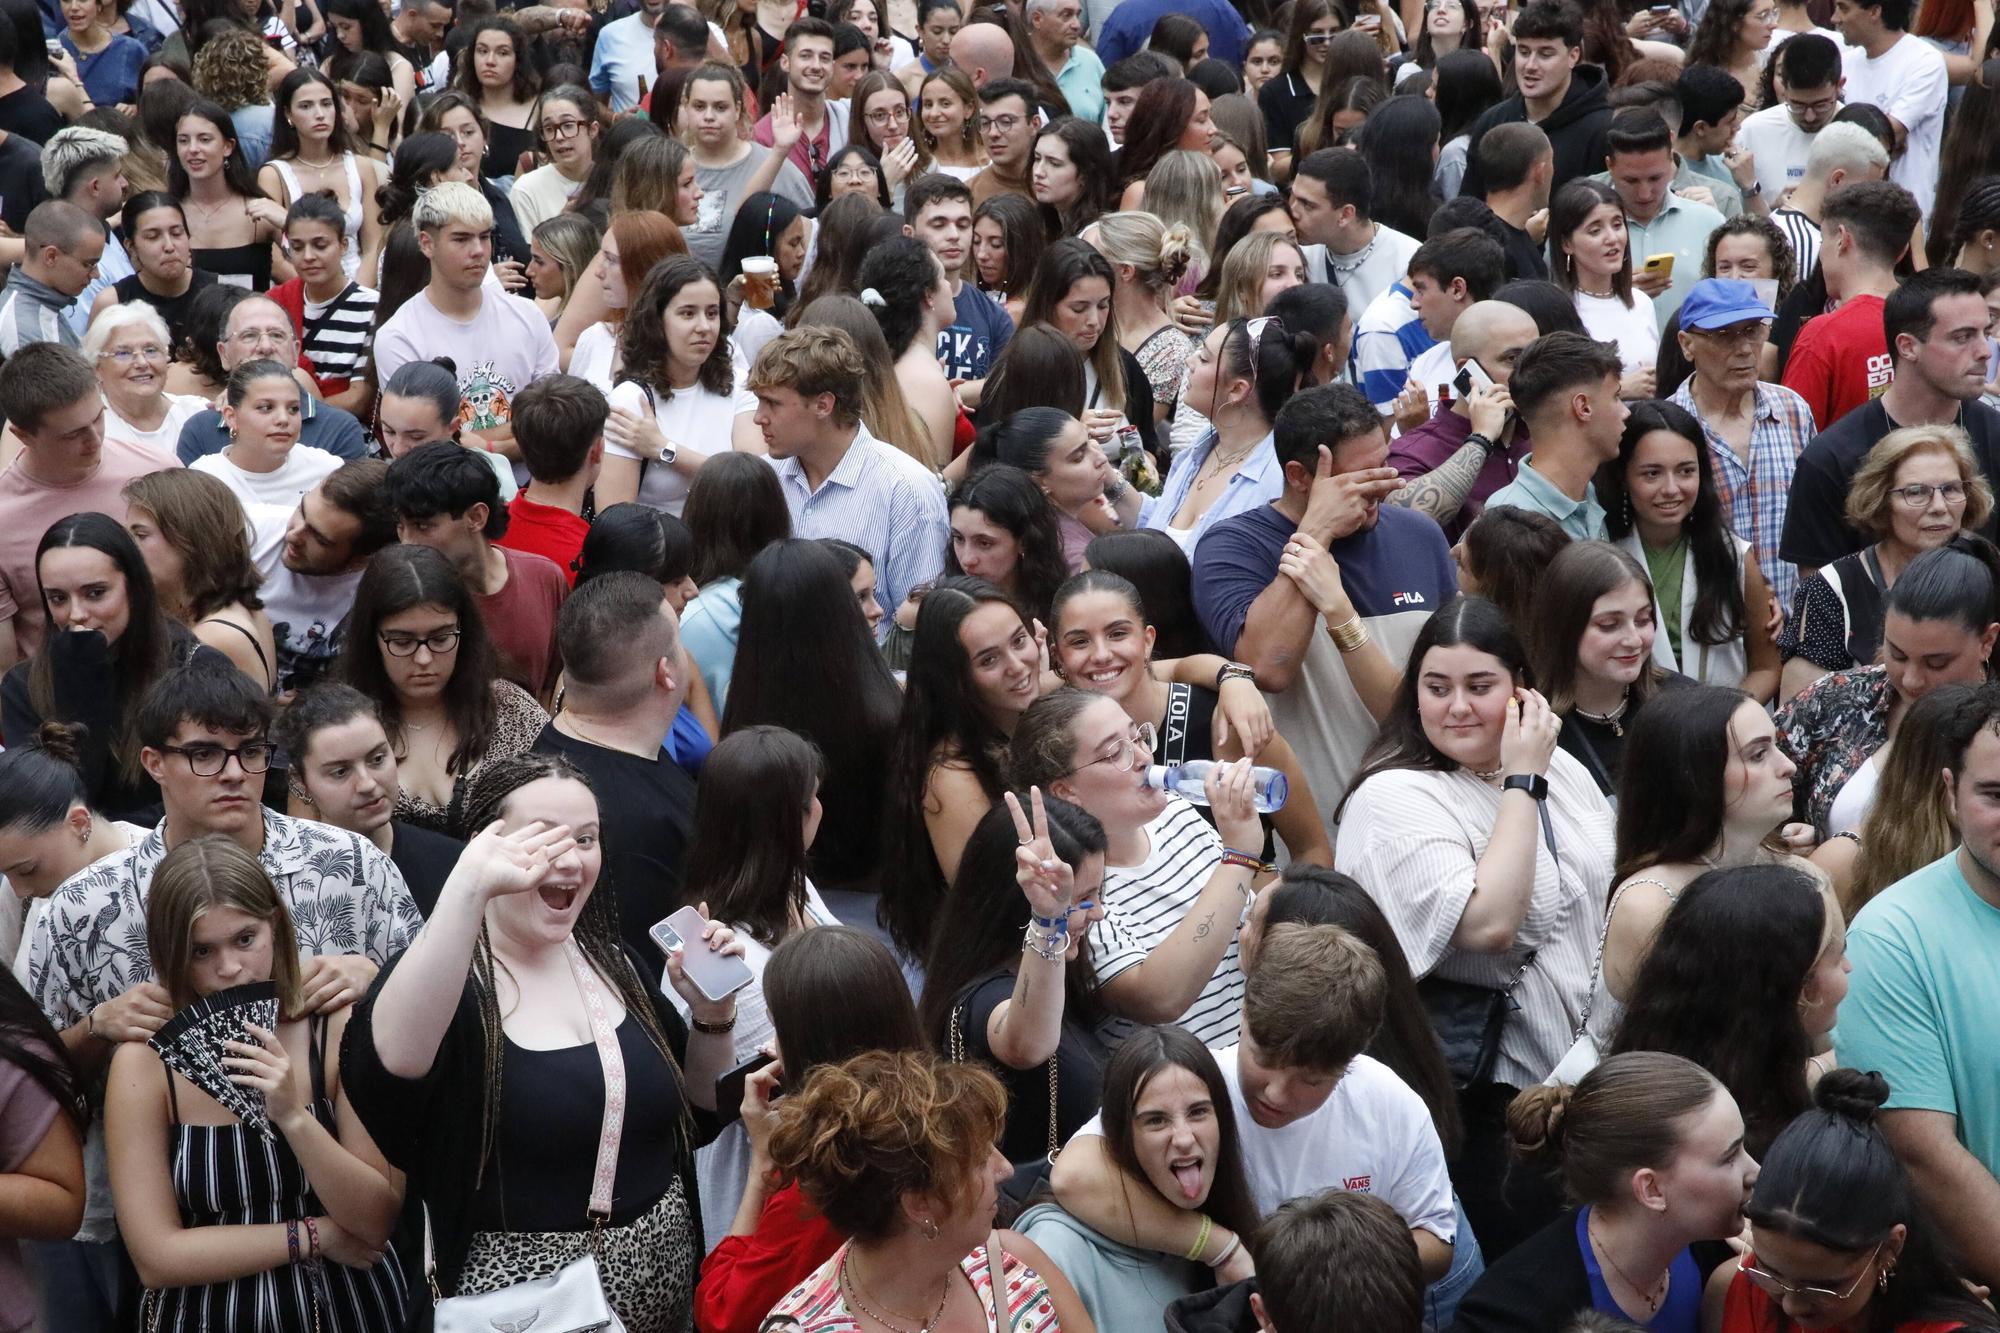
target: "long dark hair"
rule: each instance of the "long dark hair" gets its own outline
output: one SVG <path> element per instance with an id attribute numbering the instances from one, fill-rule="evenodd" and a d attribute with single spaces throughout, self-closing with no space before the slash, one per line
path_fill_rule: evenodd
<path id="1" fill-rule="evenodd" d="M 1156 631 L 1155 654 L 1161 659 L 1176 659 L 1211 650 L 1193 604 L 1191 566 L 1186 553 L 1171 537 L 1156 528 L 1121 529 L 1095 537 L 1085 548 L 1084 562 L 1087 569 L 1117 574 L 1131 583 L 1138 594 L 1143 615 Z"/>
<path id="2" fill-rule="evenodd" d="M 1022 327 L 1045 323 L 1054 326 L 1055 309 L 1077 284 L 1092 277 L 1105 281 L 1107 293 L 1116 293 L 1116 274 L 1102 254 L 1079 238 L 1068 237 L 1052 243 L 1044 253 L 1023 312 Z M 1123 409 L 1129 402 L 1114 306 L 1108 313 L 1095 347 L 1083 358 L 1096 367 L 1101 392 L 1100 399 L 1103 406 Z"/>
<path id="3" fill-rule="evenodd" d="M 1005 420 L 1015 412 L 1033 407 L 1054 407 L 1079 416 L 1086 406 L 1084 359 L 1070 339 L 1051 325 L 1025 323 L 995 360 L 987 381 L 978 417 L 986 424 Z"/>
<path id="4" fill-rule="evenodd" d="M 1991 542 L 1975 534 L 1960 533 L 1944 546 L 1922 553 L 1910 562 L 1885 597 L 1885 608 L 1916 622 L 1945 621 L 1958 624 L 1970 634 L 1979 635 L 2000 618 L 2000 551 Z"/>
<path id="5" fill-rule="evenodd" d="M 1063 143 L 1078 174 L 1079 196 L 1066 210 L 1043 205 L 1041 209 L 1048 236 L 1076 235 L 1100 217 L 1116 208 L 1117 201 L 1113 160 L 1107 136 L 1100 125 L 1072 116 L 1061 116 L 1039 130 L 1034 138 L 1037 145 L 1043 137 L 1055 137 Z"/>
<path id="6" fill-rule="evenodd" d="M 1421 1001 L 1403 949 L 1380 906 L 1355 879 L 1332 869 L 1296 862 L 1285 870 L 1281 883 L 1269 892 L 1263 923 L 1264 938 L 1280 924 L 1337 925 L 1350 932 L 1374 952 L 1385 973 L 1385 1019 L 1364 1052 L 1390 1068 L 1425 1101 L 1448 1159 L 1455 1159 L 1463 1133 L 1461 1114 L 1436 1031 Z"/>
<path id="7" fill-rule="evenodd" d="M 1689 614 L 1688 636 L 1695 644 L 1722 645 L 1741 637 L 1748 622 L 1741 566 L 1737 557 L 1734 536 L 1724 519 L 1706 439 L 1700 423 L 1686 409 L 1667 401 L 1648 400 L 1632 403 L 1617 458 L 1601 467 L 1596 478 L 1597 493 L 1605 508 L 1607 532 L 1613 541 L 1623 540 L 1636 527 L 1627 481 L 1639 443 L 1648 435 L 1662 431 L 1677 434 L 1692 444 L 1699 472 L 1697 494 L 1683 529 L 1696 575 L 1696 596 Z"/>
<path id="8" fill-rule="evenodd" d="M 1348 798 L 1373 774 L 1395 770 L 1450 772 L 1459 766 L 1435 747 L 1424 731 L 1418 705 L 1419 683 L 1426 654 L 1433 648 L 1465 646 L 1494 657 L 1510 675 L 1515 686 L 1532 685 L 1532 674 L 1518 635 L 1497 606 L 1484 598 L 1461 596 L 1448 602 L 1424 624 L 1411 648 L 1406 668 L 1391 708 L 1334 815 L 1336 824 Z"/>
<path id="9" fill-rule="evenodd" d="M 925 982 L 919 1009 L 925 1032 L 934 1046 L 946 1050 L 952 1012 L 972 984 L 1018 960 L 1032 909 L 1015 881 L 1018 837 L 1011 813 L 1002 802 L 988 810 L 967 841 L 955 878 L 937 906 L 937 918 L 952 925 L 929 935 L 924 952 Z M 1050 839 L 1057 856 L 1074 872 L 1091 856 L 1103 856 L 1107 845 L 1105 831 L 1097 819 L 1072 804 L 1044 794 Z M 1064 967 L 1064 1023 L 1088 1029 L 1100 1016 L 1094 967 L 1081 951 Z M 1020 797 L 1024 812 L 1030 801 Z"/>
<path id="10" fill-rule="evenodd" d="M 1031 284 L 1042 252 L 1047 243 L 1046 225 L 1037 206 L 1027 198 L 1008 192 L 992 195 L 974 211 L 975 228 L 980 220 L 989 219 L 999 226 L 1006 240 L 1007 261 L 1002 283 L 998 290 L 1007 297 L 1023 297 Z M 977 284 L 981 290 L 991 290 L 982 281 Z"/>
<path id="11" fill-rule="evenodd" d="M 931 772 L 945 763 L 965 765 L 978 780 L 989 802 L 999 801 L 1004 785 L 1002 771 L 1007 739 L 987 717 L 979 704 L 971 666 L 959 634 L 965 619 L 986 605 L 1005 605 L 1020 615 L 1019 608 L 1001 590 L 985 580 L 960 575 L 942 578 L 922 600 L 915 623 L 909 668 L 886 780 L 886 858 L 880 905 L 881 918 L 900 948 L 912 956 L 922 956 L 930 943 L 931 928 L 945 882 L 923 817 Z"/>
<path id="12" fill-rule="evenodd" d="M 1595 601 L 1633 581 L 1645 590 L 1650 606 L 1654 591 L 1645 566 L 1620 547 L 1596 540 L 1568 544 L 1547 566 L 1546 575 L 1536 595 L 1532 627 L 1529 632 L 1530 655 L 1541 690 L 1556 713 L 1566 715 L 1574 705 L 1580 640 L 1590 622 Z M 1667 673 L 1648 657 L 1630 688 L 1630 706 L 1636 710 L 1650 700 Z"/>
<path id="13" fill-rule="evenodd" d="M 1877 1122 L 1891 1089 L 1880 1074 L 1844 1068 L 1826 1072 L 1813 1091 L 1813 1104 L 1780 1132 L 1763 1155 L 1746 1214 L 1758 1233 L 1779 1234 L 1857 1258 L 1879 1248 L 1898 1225 L 1906 1228 L 1903 1244 L 1893 1263 L 1893 1277 L 1870 1297 L 1860 1333 L 1885 1333 L 1927 1322 L 1962 1323 L 1967 1329 L 1990 1330 L 2000 1325 L 1991 1309 L 1968 1294 L 1945 1240 L 1916 1195 L 1908 1173 Z M 1771 1300 L 1769 1333 L 1790 1333 L 1799 1327 Z"/>
<path id="14" fill-rule="evenodd" d="M 670 370 L 670 350 L 665 331 L 664 314 L 682 290 L 698 283 L 715 284 L 722 321 L 715 344 L 697 372 L 697 387 L 715 396 L 728 396 L 734 380 L 732 326 L 728 303 L 722 300 L 720 283 L 705 265 L 686 254 L 672 254 L 656 263 L 630 298 L 618 338 L 622 369 L 618 379 L 633 381 L 651 390 L 663 403 L 674 396 Z"/>
<path id="15" fill-rule="evenodd" d="M 353 138 L 346 129 L 339 89 L 327 74 L 312 66 L 302 66 L 287 73 L 280 83 L 273 100 L 276 107 L 269 157 L 273 159 L 296 158 L 300 148 L 300 135 L 289 119 L 291 101 L 300 89 L 315 84 L 322 86 L 333 96 L 335 113 L 328 148 L 330 154 L 349 152 L 355 147 Z"/>
<path id="16" fill-rule="evenodd" d="M 59 519 L 46 530 L 34 553 L 37 585 L 50 636 L 60 633 L 58 617 L 50 610 L 40 576 L 43 557 L 54 549 L 89 548 L 107 556 L 125 580 L 128 625 L 111 648 L 115 702 L 120 720 L 112 748 L 121 782 L 135 783 L 143 773 L 139 761 L 140 744 L 130 731 L 130 722 L 148 688 L 175 664 L 175 632 L 159 602 L 149 569 L 139 549 L 123 525 L 103 513 L 86 511 Z M 53 722 L 58 719 L 54 655 L 45 648 L 32 659 L 27 673 L 30 699 L 39 717 Z"/>
<path id="17" fill-rule="evenodd" d="M 1213 1054 L 1194 1035 L 1177 1026 L 1150 1026 L 1136 1029 L 1123 1041 L 1106 1070 L 1102 1100 L 1102 1127 L 1110 1158 L 1120 1166 L 1120 1189 L 1129 1189 L 1146 1178 L 1133 1146 L 1133 1115 L 1145 1087 L 1158 1072 L 1168 1067 L 1180 1067 L 1196 1075 L 1204 1084 L 1216 1116 L 1219 1140 L 1214 1179 L 1202 1212 L 1241 1236 L 1255 1230 L 1259 1215 L 1240 1157 L 1240 1136 L 1229 1088 Z"/>
<path id="18" fill-rule="evenodd" d="M 1144 181 L 1154 165 L 1167 153 L 1176 149 L 1195 112 L 1198 87 L 1184 76 L 1151 80 L 1143 86 L 1127 124 L 1126 136 L 1118 157 L 1118 177 L 1116 184 L 1120 189 L 1135 181 Z"/>
<path id="19" fill-rule="evenodd" d="M 1752 1155 L 1758 1157 L 1779 1131 L 1811 1103 L 1804 1075 L 1811 1044 L 1800 1020 L 1800 994 L 1823 949 L 1828 904 L 1813 877 L 1790 865 L 1751 865 L 1706 871 L 1681 892 L 1669 910 L 1633 982 L 1632 998 L 1607 1052 L 1654 1051 L 1679 1055 L 1707 1069 L 1731 1092 L 1744 1116 Z"/>
<path id="20" fill-rule="evenodd" d="M 1017 467 L 993 463 L 974 472 L 950 492 L 948 510 L 972 509 L 1013 536 L 1020 550 L 1015 576 L 1016 597 L 1032 614 L 1046 618 L 1055 591 L 1068 575 L 1056 512 L 1033 478 Z M 947 545 L 944 568 L 949 575 L 964 575 L 954 546 Z"/>
<path id="21" fill-rule="evenodd" d="M 245 200 L 266 198 L 244 158 L 234 125 L 229 113 L 212 101 L 201 99 L 190 105 L 180 118 L 194 117 L 207 121 L 230 146 L 231 151 L 223 162 L 222 179 L 230 192 Z M 185 200 L 190 194 L 190 179 L 178 155 L 177 146 L 168 151 L 168 193 Z"/>
<path id="22" fill-rule="evenodd" d="M 80 1136 L 92 1117 L 86 1081 L 71 1058 L 64 1043 L 43 1010 L 14 975 L 11 968 L 0 968 L 0 1065 L 14 1065 L 56 1102 Z"/>
<path id="23" fill-rule="evenodd" d="M 774 472 L 760 457 L 724 451 L 705 464 L 690 487 L 682 517 L 694 538 L 695 558 L 690 574 L 699 588 L 721 577 L 740 577 L 756 555 L 771 543 L 791 537 L 790 513 Z"/>
<path id="24" fill-rule="evenodd" d="M 1393 95 L 1373 111 L 1358 129 L 1355 145 L 1372 170 L 1373 196 L 1370 218 L 1412 237 L 1426 235 L 1431 215 L 1441 203 L 1432 187 L 1434 151 L 1442 142 L 1440 112 L 1430 99 L 1417 94 Z M 1472 0 L 1461 0 L 1469 9 Z"/>
<path id="25" fill-rule="evenodd" d="M 1735 794 L 1724 789 L 1724 775 L 1736 744 L 1729 726 L 1736 712 L 1751 697 L 1739 689 L 1700 685 L 1660 693 L 1633 715 L 1624 751 L 1630 763 L 1621 772 L 1613 885 L 1653 865 L 1691 863 L 1710 854 L 1723 836 L 1728 804 Z"/>
<path id="26" fill-rule="evenodd" d="M 1619 198 L 1611 186 L 1586 178 L 1571 180 L 1555 192 L 1550 204 L 1548 230 L 1551 274 L 1556 284 L 1573 297 L 1578 288 L 1574 259 L 1565 249 L 1565 244 L 1596 208 L 1605 204 L 1622 208 Z M 1631 242 L 1628 233 L 1622 269 L 1613 275 L 1613 291 L 1619 301 L 1628 308 L 1632 307 L 1632 265 Z"/>
<path id="27" fill-rule="evenodd" d="M 388 618 L 419 606 L 437 606 L 456 618 L 460 634 L 441 702 L 458 738 L 446 764 L 447 774 L 464 775 L 485 756 L 497 715 L 493 689 L 498 662 L 478 603 L 451 562 L 432 547 L 395 543 L 372 555 L 357 588 L 337 676 L 376 702 L 387 735 L 400 755 L 407 749 L 399 699 L 384 662 L 386 648 L 379 640 L 380 625 Z"/>
<path id="28" fill-rule="evenodd" d="M 751 561 L 743 577 L 741 631 L 723 722 L 724 734 L 762 722 L 785 727 L 816 743 L 827 762 L 821 796 L 825 817 L 810 858 L 816 883 L 840 887 L 872 880 L 881 868 L 881 775 L 886 771 L 903 700 L 856 602 L 849 580 L 834 555 L 814 540 L 789 539 L 771 544 Z"/>
<path id="29" fill-rule="evenodd" d="M 802 919 L 806 903 L 806 852 L 802 823 L 818 791 L 823 765 L 812 742 L 776 726 L 751 726 L 724 737 L 705 759 L 682 880 L 685 901 L 707 901 L 712 917 L 747 931 L 758 942 L 772 948 L 787 934 L 795 917 Z"/>
<path id="30" fill-rule="evenodd" d="M 770 954 L 760 985 L 784 1064 L 786 1087 L 801 1089 L 813 1067 L 841 1062 L 866 1050 L 917 1051 L 928 1049 L 907 981 L 889 950 L 873 936 L 845 925 L 824 925 L 792 934 Z"/>
<path id="31" fill-rule="evenodd" d="M 1540 512 L 1502 505 L 1485 508 L 1464 532 L 1461 542 L 1466 569 L 1477 581 L 1481 595 L 1495 603 L 1518 633 L 1526 633 L 1532 624 L 1536 586 L 1548 563 L 1573 540 L 1556 522 Z"/>
<path id="32" fill-rule="evenodd" d="M 692 1151 L 693 1139 L 681 1069 L 648 991 L 623 947 L 616 884 L 601 873 L 572 930 L 571 936 L 596 970 L 615 989 L 629 1017 L 637 1022 L 670 1071 L 682 1111 L 676 1127 L 684 1151 Z M 484 1087 L 478 1184 L 498 1142 L 505 1049 L 494 956 L 487 927 L 482 921 L 470 969 L 482 1026 Z M 545 778 L 575 781 L 597 798 L 588 777 L 560 755 L 530 752 L 496 758 L 468 779 L 464 813 L 469 828 L 485 828 L 499 819 L 507 798 L 526 785 Z M 614 863 L 606 854 L 605 868 Z"/>

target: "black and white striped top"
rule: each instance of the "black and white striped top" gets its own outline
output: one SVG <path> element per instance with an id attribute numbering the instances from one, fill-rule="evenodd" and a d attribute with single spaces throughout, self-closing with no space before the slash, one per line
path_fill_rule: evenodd
<path id="1" fill-rule="evenodd" d="M 1151 845 L 1147 859 L 1138 866 L 1105 868 L 1102 894 L 1105 918 L 1092 927 L 1086 948 L 1100 985 L 1141 962 L 1182 923 L 1220 864 L 1223 846 L 1219 835 L 1193 804 L 1176 796 L 1146 830 Z M 1216 970 L 1190 1008 L 1175 1021 L 1209 1046 L 1222 1046 L 1236 1040 L 1243 990 L 1237 943 L 1233 938 Z M 1112 1017 L 1100 1027 L 1100 1037 L 1114 1050 L 1138 1025 L 1122 1017 Z"/>
<path id="2" fill-rule="evenodd" d="M 1790 243 L 1795 255 L 1795 272 L 1797 279 L 1803 281 L 1811 272 L 1818 259 L 1821 242 L 1821 230 L 1818 224 L 1797 209 L 1780 208 L 1771 212 L 1772 221 L 1778 225 Z"/>
<path id="3" fill-rule="evenodd" d="M 352 282 L 338 296 L 323 304 L 305 300 L 303 307 L 304 330 L 302 349 L 321 379 L 351 379 L 358 372 L 366 357 L 371 337 L 374 314 L 379 298 L 377 291 Z"/>

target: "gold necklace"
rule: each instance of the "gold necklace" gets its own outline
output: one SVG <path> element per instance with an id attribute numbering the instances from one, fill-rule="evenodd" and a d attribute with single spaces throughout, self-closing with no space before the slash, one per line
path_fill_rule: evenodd
<path id="1" fill-rule="evenodd" d="M 1608 1248 L 1596 1234 L 1594 1214 L 1587 1227 L 1589 1236 L 1598 1253 L 1620 1279 L 1626 1283 L 1629 1289 L 1646 1301 L 1649 1318 L 1657 1311 L 1664 1299 L 1671 1272 L 1671 1267 L 1663 1269 L 1658 1280 L 1651 1290 L 1643 1289 L 1626 1274 Z"/>
<path id="2" fill-rule="evenodd" d="M 310 168 L 316 172 L 325 170 L 335 164 L 340 158 L 331 155 L 323 161 L 315 162 L 306 159 L 301 155 L 295 155 L 294 160 L 297 165 Z"/>
<path id="3" fill-rule="evenodd" d="M 1257 446 L 1254 441 L 1232 457 L 1225 457 L 1221 454 L 1219 448 L 1211 453 L 1210 457 L 1204 465 L 1203 475 L 1197 479 L 1196 487 L 1204 487 L 1219 478 L 1232 473 Z"/>
<path id="4" fill-rule="evenodd" d="M 848 1257 L 843 1255 L 838 1278 L 846 1301 L 877 1323 L 898 1333 L 913 1333 L 902 1326 L 874 1310 L 861 1300 L 858 1288 L 851 1275 Z M 915 1333 L 930 1333 L 941 1323 L 951 1288 L 951 1276 L 947 1274 L 936 1308 L 928 1319 L 924 1319 Z"/>

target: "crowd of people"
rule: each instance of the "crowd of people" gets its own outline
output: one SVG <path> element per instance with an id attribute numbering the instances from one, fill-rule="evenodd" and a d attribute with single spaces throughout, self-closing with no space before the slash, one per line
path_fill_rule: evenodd
<path id="1" fill-rule="evenodd" d="M 1066 1333 L 2000 1331 L 2000 676 L 2000 60 L 1993 0 L 473 0 L 0 0 L 0 876 L 0 1333 L 382 1333 L 623 1327 L 633 1333 Z"/>

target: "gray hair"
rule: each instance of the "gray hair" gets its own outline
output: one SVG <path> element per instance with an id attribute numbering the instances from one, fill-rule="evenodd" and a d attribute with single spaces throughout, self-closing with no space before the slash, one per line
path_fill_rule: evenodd
<path id="1" fill-rule="evenodd" d="M 1871 168 L 1886 171 L 1890 160 L 1889 154 L 1876 136 L 1858 123 L 1836 122 L 1825 127 L 1814 138 L 1806 160 L 1804 179 L 1825 182 L 1834 170 L 1844 170 L 1851 177 Z"/>
<path id="2" fill-rule="evenodd" d="M 118 135 L 89 127 L 75 126 L 60 130 L 50 137 L 42 149 L 41 162 L 45 186 L 50 197 L 64 199 L 80 175 L 123 158 L 129 151 L 127 141 Z"/>
<path id="3" fill-rule="evenodd" d="M 81 342 L 81 351 L 94 365 L 104 352 L 108 344 L 119 334 L 134 327 L 153 336 L 163 348 L 171 350 L 173 344 L 168 328 L 163 318 L 153 305 L 143 300 L 112 305 L 93 318 Z"/>

